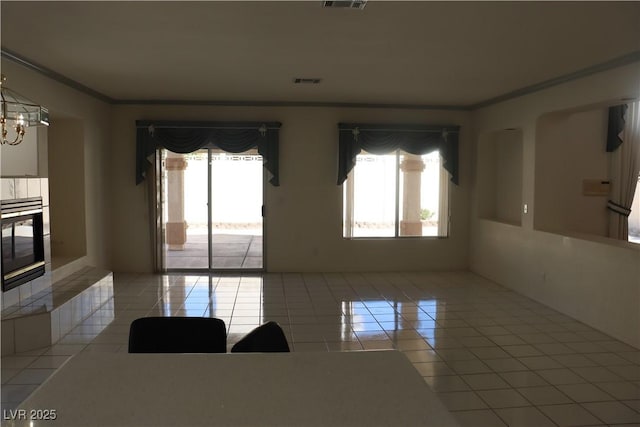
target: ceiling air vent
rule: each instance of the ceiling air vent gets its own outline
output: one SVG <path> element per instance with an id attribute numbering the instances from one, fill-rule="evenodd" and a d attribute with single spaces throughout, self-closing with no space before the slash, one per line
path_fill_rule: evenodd
<path id="1" fill-rule="evenodd" d="M 321 81 L 321 79 L 319 78 L 294 78 L 293 80 L 294 84 L 319 84 Z"/>
<path id="2" fill-rule="evenodd" d="M 337 1 L 323 1 L 323 7 L 332 8 L 343 8 L 358 9 L 362 9 L 366 6 L 367 0 L 355 0 L 351 1 L 345 0 L 341 0 Z"/>

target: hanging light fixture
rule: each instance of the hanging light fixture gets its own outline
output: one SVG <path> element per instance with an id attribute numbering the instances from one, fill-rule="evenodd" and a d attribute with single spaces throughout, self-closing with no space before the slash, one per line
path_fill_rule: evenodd
<path id="1" fill-rule="evenodd" d="M 1 95 L 1 109 L 0 122 L 2 137 L 1 144 L 13 145 L 17 145 L 22 142 L 28 126 L 49 126 L 49 121 L 48 110 L 41 106 L 9 89 L 5 85 L 6 77 L 2 74 L 0 83 Z M 9 128 L 14 130 L 10 133 L 15 133 L 15 137 L 9 137 Z"/>

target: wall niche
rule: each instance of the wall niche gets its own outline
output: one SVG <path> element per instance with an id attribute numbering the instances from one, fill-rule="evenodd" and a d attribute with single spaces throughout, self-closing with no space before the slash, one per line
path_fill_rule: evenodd
<path id="1" fill-rule="evenodd" d="M 86 255 L 85 179 L 84 158 L 85 154 L 84 147 L 85 141 L 83 120 L 60 118 L 54 121 L 49 130 L 49 143 L 51 148 L 48 153 L 51 208 L 51 241 L 52 265 L 54 269 L 61 267 Z"/>
<path id="2" fill-rule="evenodd" d="M 478 143 L 477 181 L 478 189 L 478 217 L 484 219 L 513 225 L 521 226 L 523 148 L 523 135 L 520 129 L 507 129 L 487 133 L 480 136 Z"/>
<path id="3" fill-rule="evenodd" d="M 536 133 L 535 182 L 535 202 L 534 229 L 557 233 L 574 233 L 606 237 L 608 227 L 607 194 L 594 195 L 586 193 L 583 186 L 585 181 L 606 182 L 608 174 L 608 157 L 606 151 L 607 111 L 605 107 L 579 111 L 557 112 L 545 114 L 538 119 Z"/>

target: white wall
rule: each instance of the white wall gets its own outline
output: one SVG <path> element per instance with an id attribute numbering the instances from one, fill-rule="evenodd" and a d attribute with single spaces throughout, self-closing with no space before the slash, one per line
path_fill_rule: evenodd
<path id="1" fill-rule="evenodd" d="M 82 167 L 73 157 L 74 153 L 70 153 L 70 159 L 63 162 L 61 173 L 67 170 L 71 176 L 76 176 L 78 168 L 83 168 L 84 193 L 74 195 L 84 199 L 84 209 L 86 240 L 86 262 L 91 265 L 108 268 L 110 264 L 110 239 L 108 210 L 110 206 L 107 173 L 110 166 L 110 120 L 111 106 L 10 61 L 2 59 L 2 71 L 11 83 L 11 88 L 31 99 L 49 108 L 51 124 L 47 132 L 55 132 L 56 119 L 72 119 L 82 122 L 83 135 L 83 144 Z M 49 142 L 43 152 L 49 156 L 53 155 L 59 157 L 60 151 L 67 149 Z M 50 195 L 53 201 L 57 193 L 68 191 L 64 186 L 59 186 L 51 182 Z M 65 206 L 51 204 L 51 215 L 64 215 Z"/>
<path id="2" fill-rule="evenodd" d="M 147 201 L 149 196 L 145 185 L 135 186 L 135 119 L 214 120 L 249 120 L 280 121 L 280 187 L 266 186 L 266 264 L 269 271 L 441 270 L 466 269 L 468 264 L 468 217 L 469 161 L 468 112 L 379 109 L 321 108 L 311 107 L 199 107 L 177 106 L 115 106 L 114 111 L 112 149 L 114 161 L 112 172 L 112 206 L 114 250 L 113 264 L 116 271 L 152 271 Z M 451 190 L 452 233 L 448 239 L 370 240 L 346 240 L 342 238 L 342 188 L 337 185 L 338 122 L 420 123 L 461 125 L 460 186 Z"/>
<path id="3" fill-rule="evenodd" d="M 621 244 L 603 238 L 590 240 L 580 237 L 548 233 L 534 230 L 533 220 L 536 210 L 534 203 L 535 171 L 543 170 L 543 165 L 536 165 L 536 147 L 541 141 L 537 131 L 539 118 L 548 113 L 592 106 L 612 105 L 624 98 L 640 98 L 640 62 L 587 77 L 475 111 L 472 118 L 476 135 L 507 128 L 521 128 L 523 132 L 523 203 L 529 204 L 529 213 L 524 215 L 521 227 L 480 219 L 473 213 L 471 219 L 470 264 L 471 270 L 554 308 L 628 343 L 640 348 L 640 248 L 629 243 Z M 477 210 L 479 193 L 473 188 L 473 210 Z M 571 169 L 573 164 L 580 161 L 580 156 L 575 156 L 565 167 Z"/>

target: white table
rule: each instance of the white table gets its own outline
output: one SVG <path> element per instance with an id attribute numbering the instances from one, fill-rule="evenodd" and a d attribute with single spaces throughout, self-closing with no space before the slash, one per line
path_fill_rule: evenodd
<path id="1" fill-rule="evenodd" d="M 28 418 L 32 410 L 55 410 L 56 421 L 15 420 L 6 422 L 9 426 L 40 426 L 45 425 L 70 426 L 267 426 L 271 425 L 312 426 L 456 426 L 454 419 L 403 354 L 396 351 L 366 351 L 362 352 L 215 354 L 160 354 L 80 353 L 67 362 L 20 406 Z M 41 416 L 47 412 L 33 413 Z"/>

